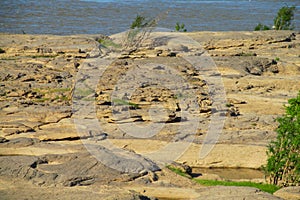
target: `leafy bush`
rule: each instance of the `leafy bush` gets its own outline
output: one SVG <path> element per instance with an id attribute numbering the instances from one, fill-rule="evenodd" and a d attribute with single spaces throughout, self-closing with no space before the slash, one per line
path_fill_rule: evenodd
<path id="1" fill-rule="evenodd" d="M 276 30 L 290 30 L 294 29 L 294 27 L 291 22 L 294 18 L 294 12 L 296 8 L 295 6 L 290 7 L 286 6 L 284 6 L 279 10 L 275 19 L 274 20 L 274 25 Z"/>
<path id="2" fill-rule="evenodd" d="M 254 31 L 255 30 L 256 31 L 265 30 L 269 30 L 271 29 L 267 26 L 260 23 L 255 27 Z"/>
<path id="3" fill-rule="evenodd" d="M 293 30 L 294 28 L 293 24 L 292 26 L 292 21 L 294 18 L 294 12 L 296 8 L 295 6 L 289 7 L 290 6 L 285 6 L 281 8 L 280 8 L 274 20 L 274 24 L 273 28 L 276 30 Z M 270 30 L 270 27 L 259 23 L 254 29 L 254 31 L 259 31 Z"/>
<path id="4" fill-rule="evenodd" d="M 186 32 L 187 30 L 186 28 L 185 30 L 185 25 L 183 22 L 181 25 L 178 21 L 175 26 L 175 30 L 179 32 Z"/>
<path id="5" fill-rule="evenodd" d="M 285 186 L 292 185 L 300 185 L 300 91 L 298 96 L 288 101 L 289 104 L 286 108 L 286 114 L 281 117 L 277 119 L 279 123 L 279 127 L 277 129 L 277 137 L 275 141 L 272 141 L 268 147 L 267 155 L 268 155 L 267 165 L 265 167 L 266 174 L 272 184 Z"/>
<path id="6" fill-rule="evenodd" d="M 127 33 L 122 45 L 124 48 L 125 49 L 132 51 L 136 50 L 146 38 L 148 38 L 153 29 L 157 24 L 158 20 L 158 18 L 150 19 L 146 19 L 146 17 L 139 15 L 137 15 L 135 19 L 132 23 L 130 27 L 130 29 Z"/>
<path id="7" fill-rule="evenodd" d="M 132 29 L 138 28 L 151 27 L 156 26 L 156 24 L 155 20 L 151 19 L 146 19 L 146 17 L 139 15 L 137 15 L 135 19 L 132 23 L 130 27 Z"/>

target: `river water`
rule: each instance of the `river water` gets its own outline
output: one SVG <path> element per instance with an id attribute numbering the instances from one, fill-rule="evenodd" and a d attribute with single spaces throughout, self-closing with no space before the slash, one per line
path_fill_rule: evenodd
<path id="1" fill-rule="evenodd" d="M 285 5 L 296 6 L 297 9 L 294 22 L 297 30 L 300 30 L 300 0 L 208 0 L 132 0 L 86 0 L 82 1 L 76 0 L 1 0 L 0 13 L 0 32 L 40 34 L 58 34 L 62 35 L 77 34 L 104 34 L 109 35 L 127 30 L 131 23 L 138 14 L 149 17 L 162 16 L 158 26 L 174 30 L 176 22 L 184 23 L 188 31 L 237 31 L 244 30 L 251 31 L 259 22 L 271 26 L 279 8 Z"/>

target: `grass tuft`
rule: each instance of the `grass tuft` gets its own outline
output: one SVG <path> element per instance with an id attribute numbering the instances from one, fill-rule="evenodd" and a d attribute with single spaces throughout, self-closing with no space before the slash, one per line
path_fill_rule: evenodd
<path id="1" fill-rule="evenodd" d="M 260 189 L 262 191 L 272 194 L 277 191 L 280 187 L 275 185 L 269 184 L 256 183 L 248 181 L 244 181 L 240 182 L 236 181 L 226 181 L 208 180 L 202 180 L 194 178 L 192 178 L 192 180 L 202 185 L 209 186 L 219 186 L 217 185 L 226 186 L 233 186 L 248 187 L 252 187 Z M 180 169 L 169 166 L 165 166 L 169 169 L 177 174 L 182 176 L 184 177 L 191 178 L 190 175 L 187 174 L 181 170 Z"/>
<path id="2" fill-rule="evenodd" d="M 115 103 L 117 105 L 125 105 L 130 106 L 136 109 L 139 109 L 139 105 L 135 103 L 130 102 L 125 100 L 119 99 L 113 99 L 113 103 Z"/>
<path id="3" fill-rule="evenodd" d="M 280 187 L 276 186 L 277 185 L 267 184 L 257 183 L 246 181 L 241 182 L 231 181 L 223 181 L 211 180 L 207 180 L 193 179 L 193 180 L 202 185 L 209 186 L 215 186 L 219 185 L 226 186 L 237 186 L 248 187 L 252 187 L 260 189 L 262 191 L 267 192 L 272 194 L 277 191 Z"/>
<path id="4" fill-rule="evenodd" d="M 185 177 L 190 178 L 192 177 L 188 174 L 182 171 L 181 169 L 173 167 L 169 165 L 165 167 L 167 167 L 167 168 L 179 175 Z"/>
<path id="5" fill-rule="evenodd" d="M 121 48 L 121 45 L 118 44 L 113 42 L 112 40 L 108 39 L 99 39 L 98 41 L 102 46 L 106 48 L 110 47 L 117 48 Z"/>

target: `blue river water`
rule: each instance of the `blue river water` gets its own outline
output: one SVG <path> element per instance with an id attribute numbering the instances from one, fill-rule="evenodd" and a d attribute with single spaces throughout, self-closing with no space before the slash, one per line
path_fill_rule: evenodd
<path id="1" fill-rule="evenodd" d="M 127 30 L 137 14 L 149 17 L 153 17 L 160 16 L 159 27 L 168 28 L 174 30 L 176 22 L 184 23 L 188 31 L 251 31 L 259 23 L 265 24 L 269 26 L 273 26 L 273 20 L 277 13 L 278 9 L 285 5 L 292 6 L 296 6 L 294 25 L 296 30 L 300 30 L 300 0 L 208 0 L 135 0 L 64 0 L 1 0 L 0 13 L 0 32 L 40 34 L 57 34 L 61 35 L 80 34 L 104 34 L 109 35 Z"/>

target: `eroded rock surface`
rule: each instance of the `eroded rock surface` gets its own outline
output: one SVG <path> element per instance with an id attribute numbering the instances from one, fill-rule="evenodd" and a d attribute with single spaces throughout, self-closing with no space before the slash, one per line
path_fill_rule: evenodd
<path id="1" fill-rule="evenodd" d="M 211 32 L 185 33 L 194 42 L 183 45 L 170 40 L 171 36 L 157 38 L 150 47 L 146 45 L 139 50 L 127 53 L 101 64 L 97 63 L 112 53 L 111 49 L 100 44 L 96 40 L 107 37 L 99 35 L 65 36 L 39 35 L 13 35 L 1 34 L 0 46 L 5 52 L 0 54 L 0 187 L 1 199 L 20 199 L 20 194 L 25 192 L 23 183 L 32 191 L 21 197 L 31 199 L 84 199 L 145 199 L 149 197 L 172 198 L 238 199 L 242 198 L 261 199 L 276 199 L 278 198 L 252 188 L 220 187 L 207 188 L 196 184 L 165 169 L 159 170 L 163 165 L 155 160 L 157 155 L 151 155 L 154 161 L 145 156 L 158 151 L 171 143 L 175 144 L 169 148 L 170 152 L 162 160 L 177 158 L 177 161 L 193 167 L 225 167 L 258 168 L 266 162 L 266 145 L 276 137 L 275 129 L 277 125 L 276 118 L 284 112 L 283 105 L 300 91 L 300 61 L 299 57 L 300 39 L 299 33 L 290 31 L 269 31 L 265 32 Z M 208 134 L 209 126 L 215 113 L 219 113 L 226 117 L 224 126 L 215 146 L 205 158 L 199 158 L 199 152 Z M 222 78 L 226 94 L 222 110 L 215 108 L 210 85 L 216 77 Z M 197 71 L 188 56 L 205 56 L 205 50 L 213 60 L 216 72 L 204 66 Z M 155 125 L 161 129 L 147 128 L 148 132 L 141 128 L 150 124 Z M 187 144 L 188 149 L 179 153 L 175 151 Z M 83 70 L 89 70 L 90 74 L 82 76 Z M 133 89 L 131 93 L 123 94 L 123 90 Z M 92 154 L 94 149 L 98 149 L 102 154 Z M 183 90 L 173 90 L 175 82 L 180 86 L 175 87 Z M 101 162 L 98 155 L 110 162 Z M 195 98 L 196 102 L 186 102 Z M 197 119 L 196 127 L 192 119 Z"/>

